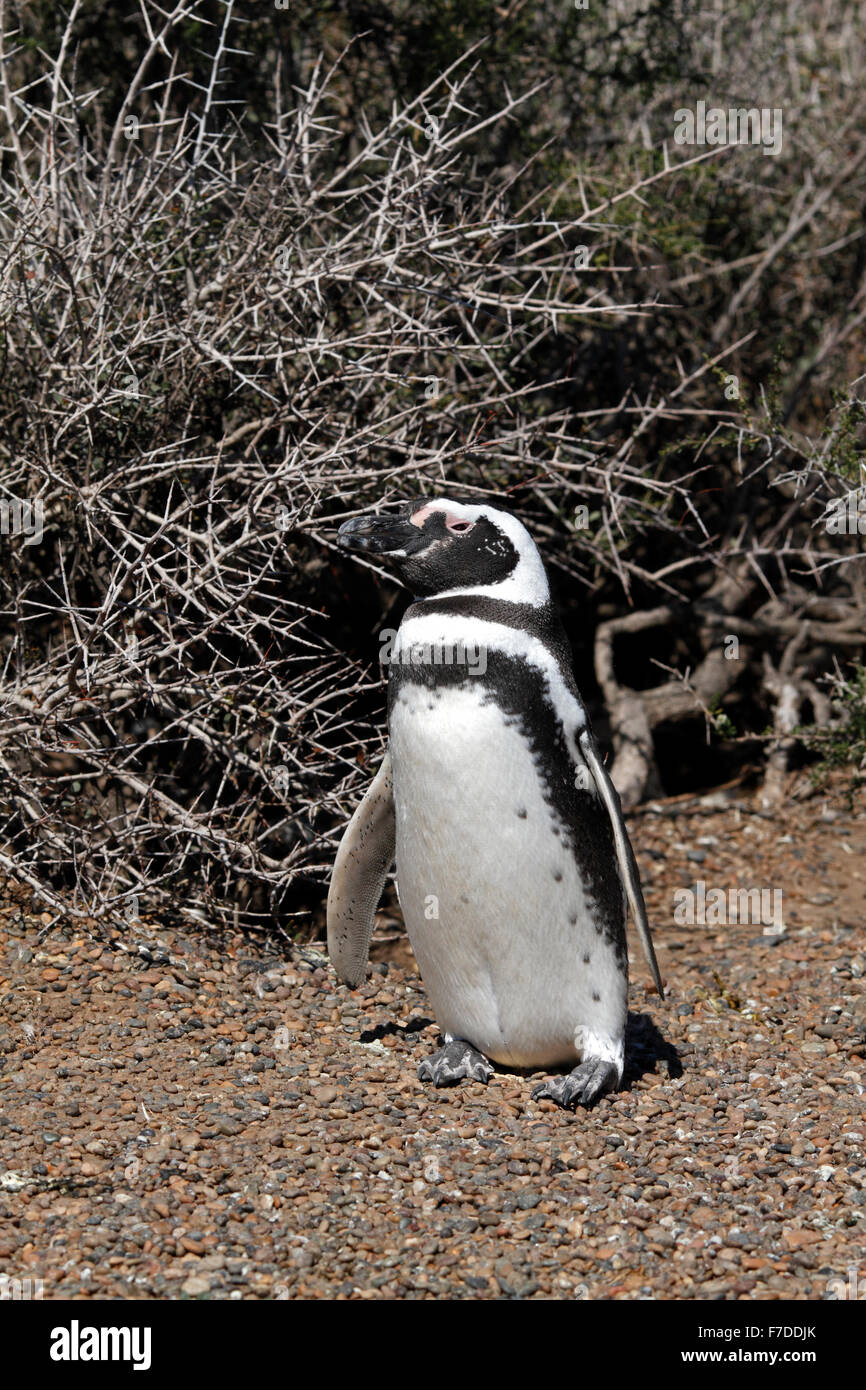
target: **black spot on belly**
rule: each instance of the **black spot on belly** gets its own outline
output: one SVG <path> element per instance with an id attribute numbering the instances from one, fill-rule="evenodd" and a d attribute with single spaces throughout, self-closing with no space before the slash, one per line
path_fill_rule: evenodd
<path id="1" fill-rule="evenodd" d="M 601 995 L 597 992 L 593 992 L 592 996 L 593 1002 L 600 1002 Z"/>
<path id="2" fill-rule="evenodd" d="M 527 812 L 525 808 L 521 808 L 517 810 L 517 814 L 518 818 L 525 819 L 527 818 Z"/>
<path id="3" fill-rule="evenodd" d="M 587 965 L 590 964 L 591 958 L 589 954 L 585 953 L 583 956 L 583 963 Z"/>
<path id="4" fill-rule="evenodd" d="M 553 877 L 556 882 L 561 882 L 563 877 L 562 871 L 554 871 Z"/>
<path id="5" fill-rule="evenodd" d="M 576 926 L 578 919 L 576 914 L 569 917 L 569 926 Z"/>

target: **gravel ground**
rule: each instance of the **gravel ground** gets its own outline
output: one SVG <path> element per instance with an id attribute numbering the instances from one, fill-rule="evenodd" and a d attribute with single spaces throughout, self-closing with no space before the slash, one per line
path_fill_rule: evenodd
<path id="1" fill-rule="evenodd" d="M 786 806 L 783 817 L 767 818 L 751 802 L 715 795 L 661 804 L 631 818 L 668 998 L 660 1003 L 633 942 L 629 1066 L 624 1091 L 575 1116 L 530 1099 L 530 1079 L 500 1072 L 491 1083 L 431 1092 L 415 1076 L 416 1063 L 436 1045 L 437 1032 L 405 941 L 384 940 L 366 985 L 354 994 L 337 985 L 320 949 L 268 950 L 241 938 L 216 940 L 139 921 L 120 950 L 76 929 L 55 928 L 42 943 L 25 893 L 7 884 L 0 916 L 0 1274 L 41 1280 L 45 1298 L 490 1298 L 825 1299 L 858 1272 L 864 1298 L 866 1024 L 863 917 L 866 820 L 840 797 Z M 760 926 L 671 926 L 675 890 L 704 877 L 711 886 L 783 889 L 785 934 L 768 938 Z"/>

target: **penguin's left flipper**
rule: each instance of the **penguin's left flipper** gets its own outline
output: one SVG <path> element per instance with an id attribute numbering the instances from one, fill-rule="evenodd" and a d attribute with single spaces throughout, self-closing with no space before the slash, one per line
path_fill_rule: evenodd
<path id="1" fill-rule="evenodd" d="M 395 857 L 395 817 L 390 753 L 387 752 L 377 774 L 351 819 L 339 847 L 332 875 L 327 904 L 327 938 L 329 955 L 340 978 L 353 989 L 360 984 L 365 976 L 375 913 L 387 875 Z"/>
<path id="2" fill-rule="evenodd" d="M 614 1063 L 597 1059 L 589 1059 L 583 1062 L 570 1073 L 549 1078 L 534 1088 L 531 1094 L 533 1100 L 549 1099 L 564 1109 L 572 1109 L 579 1105 L 588 1108 L 604 1095 L 618 1088 L 620 1072 Z"/>
<path id="3" fill-rule="evenodd" d="M 613 783 L 603 764 L 592 734 L 587 727 L 578 736 L 579 749 L 595 782 L 598 792 L 607 811 L 611 825 L 620 873 L 631 908 L 637 930 L 646 959 L 652 973 L 660 998 L 664 999 L 664 990 L 651 936 L 636 862 L 624 819 L 619 796 Z"/>
<path id="4" fill-rule="evenodd" d="M 464 1079 L 479 1081 L 486 1085 L 494 1073 L 492 1066 L 480 1052 L 465 1040 L 447 1036 L 445 1045 L 418 1065 L 418 1076 L 421 1081 L 432 1082 L 436 1088 L 455 1084 Z"/>

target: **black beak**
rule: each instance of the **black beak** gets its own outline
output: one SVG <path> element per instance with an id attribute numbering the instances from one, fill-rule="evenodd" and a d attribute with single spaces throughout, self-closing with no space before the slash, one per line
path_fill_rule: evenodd
<path id="1" fill-rule="evenodd" d="M 420 528 L 413 525 L 405 516 L 393 515 L 356 517 L 347 521 L 339 528 L 337 542 L 342 548 L 366 554 L 385 555 L 394 551 L 405 551 L 410 554 L 423 543 Z"/>

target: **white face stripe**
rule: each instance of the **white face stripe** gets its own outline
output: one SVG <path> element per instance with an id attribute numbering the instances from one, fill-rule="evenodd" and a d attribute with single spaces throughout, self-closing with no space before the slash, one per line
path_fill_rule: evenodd
<path id="1" fill-rule="evenodd" d="M 399 663 L 403 649 L 418 644 L 450 644 L 498 652 L 528 662 L 544 676 L 550 700 L 561 722 L 568 746 L 576 765 L 582 766 L 585 761 L 576 740 L 587 725 L 587 715 L 582 705 L 565 683 L 556 660 L 545 645 L 527 632 L 501 624 L 472 617 L 461 616 L 457 625 L 450 616 L 433 614 L 405 617 L 398 631 L 391 658 Z"/>
<path id="2" fill-rule="evenodd" d="M 529 532 L 516 518 L 492 506 L 459 503 L 446 498 L 438 498 L 424 504 L 411 518 L 412 523 L 421 527 L 433 512 L 442 511 L 459 520 L 475 521 L 484 516 L 513 543 L 518 555 L 518 561 L 513 571 L 505 579 L 486 585 L 481 584 L 454 588 L 436 593 L 431 599 L 467 595 L 480 595 L 538 607 L 550 601 L 549 587 L 541 558 Z"/>

